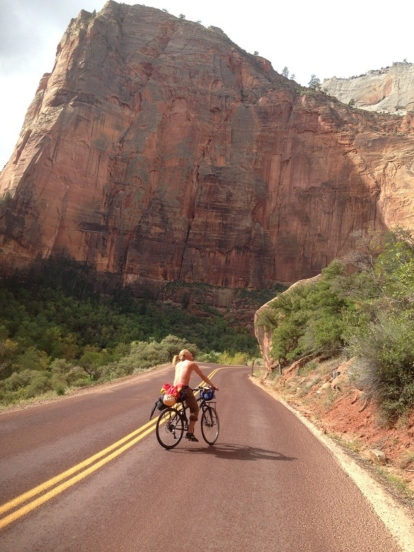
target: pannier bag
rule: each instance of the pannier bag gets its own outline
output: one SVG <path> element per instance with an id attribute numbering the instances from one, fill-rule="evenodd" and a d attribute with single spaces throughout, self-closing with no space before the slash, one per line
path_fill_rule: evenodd
<path id="1" fill-rule="evenodd" d="M 175 405 L 177 401 L 181 400 L 182 385 L 173 386 L 167 383 L 161 388 L 161 391 L 164 395 L 163 401 L 166 406 L 171 406 Z"/>
<path id="2" fill-rule="evenodd" d="M 200 395 L 203 400 L 208 401 L 213 400 L 215 397 L 214 393 L 214 389 L 210 388 L 206 389 L 202 389 L 200 392 Z"/>
<path id="3" fill-rule="evenodd" d="M 163 401 L 163 397 L 159 397 L 155 403 L 151 411 L 150 417 L 150 421 L 151 420 L 154 413 L 157 408 L 160 412 L 161 411 L 168 407 L 165 405 Z"/>
<path id="4" fill-rule="evenodd" d="M 163 404 L 166 406 L 174 406 L 176 403 L 177 402 L 176 397 L 171 394 L 166 393 L 163 397 Z"/>
<path id="5" fill-rule="evenodd" d="M 154 405 L 150 415 L 150 421 L 156 409 L 161 411 L 170 406 L 175 405 L 177 401 L 182 400 L 182 386 L 173 386 L 167 383 L 163 385 L 161 391 L 162 395 L 158 398 Z"/>
<path id="6" fill-rule="evenodd" d="M 164 410 L 166 407 L 166 406 L 163 401 L 163 397 L 160 397 L 156 402 L 156 408 L 160 411 Z"/>

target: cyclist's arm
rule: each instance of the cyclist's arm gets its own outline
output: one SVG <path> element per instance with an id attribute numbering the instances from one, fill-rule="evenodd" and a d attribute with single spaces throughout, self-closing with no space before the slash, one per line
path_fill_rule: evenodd
<path id="1" fill-rule="evenodd" d="M 219 388 L 214 385 L 208 377 L 204 375 L 204 374 L 197 364 L 195 363 L 194 362 L 193 370 L 211 387 L 215 390 L 219 391 Z"/>

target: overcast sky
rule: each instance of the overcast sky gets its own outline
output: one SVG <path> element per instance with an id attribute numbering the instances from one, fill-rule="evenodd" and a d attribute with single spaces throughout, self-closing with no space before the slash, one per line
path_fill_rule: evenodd
<path id="1" fill-rule="evenodd" d="M 342 2 L 323 0 L 297 0 L 293 1 L 263 0 L 240 1 L 226 0 L 146 0 L 145 5 L 165 10 L 176 16 L 184 14 L 187 20 L 199 21 L 206 26 L 219 26 L 231 40 L 250 53 L 258 52 L 272 63 L 274 69 L 279 72 L 286 66 L 300 84 L 307 86 L 312 73 L 322 80 L 333 76 L 346 77 L 363 74 L 371 69 L 379 69 L 404 60 L 414 62 L 414 43 L 413 38 L 414 4 L 407 0 L 398 0 L 385 4 L 367 0 L 349 0 Z M 22 126 L 26 110 L 34 96 L 38 84 L 43 74 L 52 70 L 57 46 L 71 19 L 77 16 L 81 9 L 99 11 L 105 5 L 105 0 L 0 0 L 0 170 L 10 157 Z M 138 4 L 133 1 L 125 1 L 124 4 Z"/>

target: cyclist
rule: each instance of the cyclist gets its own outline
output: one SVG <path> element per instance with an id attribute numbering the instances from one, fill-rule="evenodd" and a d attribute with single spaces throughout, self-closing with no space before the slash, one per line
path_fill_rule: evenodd
<path id="1" fill-rule="evenodd" d="M 178 386 L 181 385 L 184 392 L 184 397 L 190 409 L 190 420 L 188 430 L 185 437 L 190 441 L 199 442 L 194 433 L 195 424 L 198 419 L 199 406 L 191 388 L 189 386 L 191 376 L 193 372 L 200 376 L 205 382 L 215 390 L 218 390 L 211 381 L 202 371 L 194 361 L 192 353 L 186 349 L 183 349 L 179 354 L 174 357 L 173 362 L 175 365 L 175 373 L 174 386 Z"/>

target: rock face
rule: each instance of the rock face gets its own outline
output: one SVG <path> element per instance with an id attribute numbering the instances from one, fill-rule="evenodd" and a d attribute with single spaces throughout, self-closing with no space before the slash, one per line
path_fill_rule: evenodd
<path id="1" fill-rule="evenodd" d="M 414 110 L 414 64 L 405 63 L 395 63 L 390 67 L 370 71 L 366 74 L 346 79 L 337 78 L 325 79 L 322 85 L 322 90 L 347 104 L 353 103 L 355 107 L 371 111 L 393 113 L 401 115 Z"/>
<path id="2" fill-rule="evenodd" d="M 38 255 L 47 256 L 65 252 L 77 259 L 93 263 L 101 271 L 121 274 L 124 283 L 177 281 L 210 283 L 218 286 L 260 288 L 313 276 L 336 257 L 352 249 L 359 236 L 367 230 L 384 229 L 397 223 L 411 229 L 414 225 L 414 120 L 409 113 L 401 119 L 351 109 L 323 93 L 305 89 L 277 74 L 266 59 L 245 53 L 217 28 L 208 29 L 151 8 L 108 2 L 97 16 L 83 11 L 71 22 L 58 47 L 54 70 L 43 78 L 28 112 L 15 151 L 0 176 L 0 266 L 5 270 L 25 265 Z"/>

